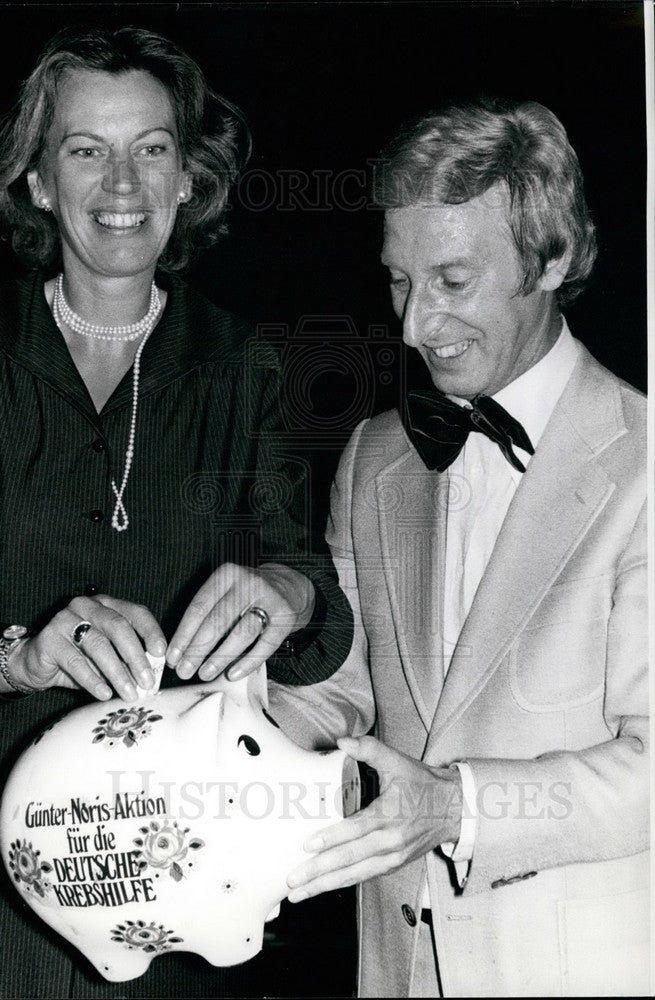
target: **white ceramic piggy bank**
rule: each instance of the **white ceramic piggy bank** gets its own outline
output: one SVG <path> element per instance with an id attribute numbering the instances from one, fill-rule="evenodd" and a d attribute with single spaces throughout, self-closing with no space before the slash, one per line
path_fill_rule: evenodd
<path id="1" fill-rule="evenodd" d="M 172 688 L 156 693 L 141 691 L 134 705 L 117 699 L 80 707 L 44 732 L 22 756 L 6 784 L 0 817 L 1 853 L 19 892 L 43 920 L 80 949 L 107 980 L 122 981 L 141 976 L 156 955 L 172 951 L 194 951 L 215 965 L 229 966 L 252 958 L 262 947 L 264 922 L 277 915 L 289 872 L 307 857 L 301 844 L 310 834 L 359 808 L 358 766 L 341 751 L 313 752 L 301 749 L 282 732 L 267 713 L 265 671 L 234 683 L 221 678 L 209 683 Z"/>

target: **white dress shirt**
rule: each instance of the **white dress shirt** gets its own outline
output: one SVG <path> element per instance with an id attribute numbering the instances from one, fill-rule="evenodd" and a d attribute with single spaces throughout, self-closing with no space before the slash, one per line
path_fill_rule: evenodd
<path id="1" fill-rule="evenodd" d="M 443 616 L 444 674 L 448 670 L 453 652 L 515 492 L 523 475 L 511 466 L 497 445 L 481 432 L 471 432 L 463 449 L 448 469 L 449 482 L 446 530 L 445 581 Z M 562 330 L 551 350 L 530 369 L 492 397 L 523 425 L 535 450 L 546 426 L 577 361 L 578 348 L 563 318 Z M 462 779 L 463 804 L 462 823 L 458 845 L 442 844 L 442 850 L 454 861 L 460 885 L 464 884 L 474 849 L 477 816 L 475 784 L 471 768 L 464 762 L 457 762 Z M 515 447 L 515 453 L 527 469 L 531 456 L 521 448 Z M 462 405 L 467 401 L 455 399 Z"/>

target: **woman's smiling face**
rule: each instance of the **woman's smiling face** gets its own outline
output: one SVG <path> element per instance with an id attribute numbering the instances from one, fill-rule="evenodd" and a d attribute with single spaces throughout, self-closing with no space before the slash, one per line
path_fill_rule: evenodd
<path id="1" fill-rule="evenodd" d="M 183 171 L 174 111 L 168 89 L 146 71 L 132 70 L 118 74 L 82 69 L 69 71 L 59 85 L 54 113 L 40 167 L 27 175 L 33 202 L 41 207 L 45 198 L 52 210 L 61 234 L 64 265 L 109 277 L 130 276 L 145 272 L 152 273 L 173 229 L 181 191 L 188 197 L 192 178 Z"/>

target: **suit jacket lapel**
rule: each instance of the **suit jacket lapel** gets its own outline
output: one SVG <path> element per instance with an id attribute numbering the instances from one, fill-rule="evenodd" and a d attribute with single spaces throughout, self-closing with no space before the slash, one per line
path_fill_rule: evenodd
<path id="1" fill-rule="evenodd" d="M 440 698 L 426 750 L 426 755 L 478 694 L 557 577 L 565 563 L 611 495 L 614 486 L 596 459 L 597 453 L 626 431 L 618 391 L 585 349 L 559 401 L 515 495 L 461 633 Z"/>
<path id="2" fill-rule="evenodd" d="M 413 699 L 428 733 L 443 683 L 442 631 L 439 581 L 442 577 L 445 552 L 445 506 L 441 490 L 445 489 L 446 479 L 426 470 L 415 451 L 408 447 L 408 451 L 376 475 L 377 504 L 384 571 L 402 666 Z"/>

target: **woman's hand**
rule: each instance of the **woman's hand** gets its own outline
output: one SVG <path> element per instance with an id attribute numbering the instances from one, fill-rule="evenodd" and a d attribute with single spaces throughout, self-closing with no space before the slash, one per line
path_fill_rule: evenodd
<path id="1" fill-rule="evenodd" d="M 112 687 L 123 699 L 130 701 L 136 698 L 135 684 L 148 689 L 153 685 L 154 676 L 144 653 L 144 647 L 152 656 L 162 656 L 166 648 L 165 638 L 158 624 L 148 609 L 128 601 L 99 595 L 92 597 L 76 597 L 35 636 L 27 640 L 10 653 L 8 667 L 11 677 L 23 687 L 38 690 L 54 687 L 82 688 L 101 701 L 113 697 Z M 78 646 L 73 640 L 74 630 L 83 621 L 91 625 Z"/>
<path id="2" fill-rule="evenodd" d="M 185 680 L 199 670 L 200 680 L 211 680 L 237 660 L 238 664 L 229 669 L 229 678 L 235 680 L 252 672 L 276 651 L 288 634 L 308 624 L 313 612 L 315 599 L 313 583 L 301 573 L 289 567 L 272 563 L 263 565 L 257 571 L 231 563 L 226 563 L 214 572 L 198 592 L 185 613 L 172 639 L 167 652 L 167 662 Z M 268 620 L 265 624 L 258 613 L 248 609 L 258 609 L 264 612 Z"/>

